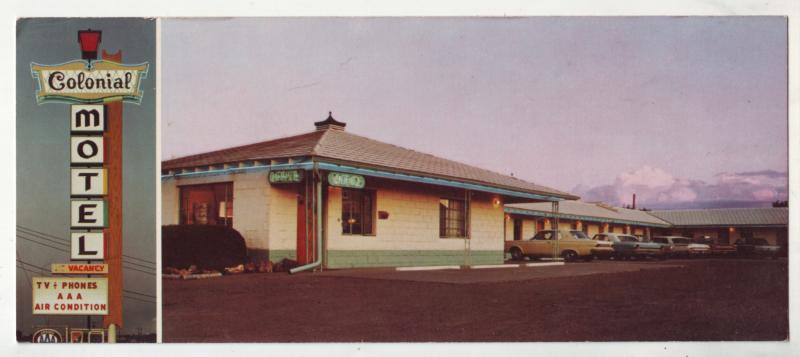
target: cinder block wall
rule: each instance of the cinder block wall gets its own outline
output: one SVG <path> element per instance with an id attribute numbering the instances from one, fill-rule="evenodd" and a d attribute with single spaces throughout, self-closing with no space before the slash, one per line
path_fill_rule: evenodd
<path id="1" fill-rule="evenodd" d="M 342 234 L 341 198 L 342 189 L 335 187 L 328 187 L 326 234 L 327 257 L 325 262 L 329 268 L 381 266 L 447 265 L 502 263 L 503 255 L 504 215 L 501 202 L 496 208 L 492 203 L 492 196 L 475 193 L 471 199 L 470 222 L 471 235 L 468 249 L 465 253 L 465 239 L 439 237 L 439 200 L 443 197 L 463 198 L 463 190 L 451 190 L 407 183 L 382 181 L 368 178 L 368 189 L 376 189 L 376 210 L 389 212 L 389 219 L 376 219 L 375 236 L 349 235 Z"/>
<path id="2" fill-rule="evenodd" d="M 264 221 L 266 225 L 268 241 L 269 259 L 273 261 L 279 261 L 285 258 L 296 260 L 297 238 L 297 213 L 299 185 L 295 184 L 279 184 L 271 185 L 267 184 L 270 200 L 270 208 L 268 214 L 268 220 Z"/>
<path id="3" fill-rule="evenodd" d="M 180 194 L 180 187 L 190 185 L 233 182 L 233 226 L 244 238 L 251 257 L 257 260 L 265 258 L 269 250 L 269 226 L 270 198 L 272 190 L 267 181 L 267 172 L 254 172 L 223 175 L 173 178 L 162 181 L 162 225 L 179 224 Z"/>
<path id="4" fill-rule="evenodd" d="M 174 225 L 179 223 L 179 216 L 180 202 L 179 191 L 177 185 L 177 180 L 173 179 L 161 180 L 161 219 L 162 225 Z"/>

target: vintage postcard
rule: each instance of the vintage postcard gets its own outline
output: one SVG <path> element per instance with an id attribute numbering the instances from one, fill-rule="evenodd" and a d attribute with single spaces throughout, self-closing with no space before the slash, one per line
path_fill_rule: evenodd
<path id="1" fill-rule="evenodd" d="M 787 18 L 775 16 L 746 17 L 313 18 L 163 19 L 161 27 L 163 79 L 161 190 L 164 342 L 394 342 L 785 341 L 789 338 L 788 283 Z"/>
<path id="2" fill-rule="evenodd" d="M 144 1 L 114 13 L 88 1 L 75 8 L 21 6 L 13 25 L 14 100 L 9 112 L 7 167 L 15 167 L 13 215 L 15 235 L 6 248 L 9 277 L 7 339 L 14 354 L 187 351 L 201 355 L 395 354 L 512 355 L 791 355 L 799 350 L 790 333 L 796 329 L 797 213 L 789 203 L 797 199 L 797 73 L 796 18 L 786 15 L 793 5 L 704 4 L 708 8 L 678 11 L 667 5 L 642 13 L 614 7 L 505 5 L 502 1 L 486 10 L 400 8 L 393 12 L 333 5 L 314 11 L 232 1 L 229 7 L 210 7 L 203 1 L 173 12 Z"/>

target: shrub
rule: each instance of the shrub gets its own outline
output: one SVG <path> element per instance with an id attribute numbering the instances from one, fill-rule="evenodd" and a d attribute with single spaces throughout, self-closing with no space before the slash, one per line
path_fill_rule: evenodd
<path id="1" fill-rule="evenodd" d="M 226 226 L 204 225 L 169 225 L 162 227 L 162 259 L 164 267 L 171 267 L 183 269 L 195 264 L 199 269 L 211 269 L 221 271 L 225 268 L 245 263 L 247 259 L 247 251 L 244 239 L 238 231 Z"/>

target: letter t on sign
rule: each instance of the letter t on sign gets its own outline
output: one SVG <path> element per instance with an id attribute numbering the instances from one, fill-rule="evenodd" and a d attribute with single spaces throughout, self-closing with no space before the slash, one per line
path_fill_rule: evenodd
<path id="1" fill-rule="evenodd" d="M 107 192 L 106 170 L 102 168 L 71 168 L 71 195 L 74 197 L 88 196 L 86 197 L 97 196 L 104 196 Z"/>

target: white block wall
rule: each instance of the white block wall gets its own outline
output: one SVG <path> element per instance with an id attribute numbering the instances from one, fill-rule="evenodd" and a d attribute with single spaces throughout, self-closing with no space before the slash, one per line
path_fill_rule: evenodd
<path id="1" fill-rule="evenodd" d="M 389 212 L 389 218 L 385 220 L 376 219 L 376 236 L 343 235 L 341 225 L 341 188 L 329 187 L 328 191 L 327 238 L 327 250 L 443 250 L 464 251 L 464 239 L 439 237 L 439 198 L 448 197 L 445 190 L 438 192 L 428 187 L 415 190 L 411 185 L 381 185 L 376 187 L 376 210 Z M 472 250 L 490 250 L 503 251 L 504 219 L 502 204 L 496 207 L 491 202 L 492 196 L 475 194 L 471 201 L 471 237 L 470 244 Z"/>

